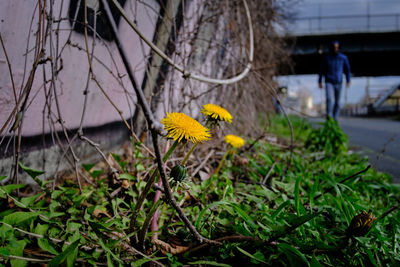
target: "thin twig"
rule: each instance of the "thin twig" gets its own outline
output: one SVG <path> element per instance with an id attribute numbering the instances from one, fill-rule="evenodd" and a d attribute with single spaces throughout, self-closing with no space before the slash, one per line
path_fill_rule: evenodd
<path id="1" fill-rule="evenodd" d="M 91 140 L 85 136 L 83 136 L 81 132 L 78 132 L 78 135 L 80 139 L 85 141 L 94 148 L 95 148 L 97 152 L 98 152 L 109 167 L 112 175 L 118 175 L 118 173 L 117 169 L 114 168 L 108 159 L 103 152 L 99 147 L 99 144 L 96 143 Z"/>
<path id="2" fill-rule="evenodd" d="M 371 166 L 372 165 L 368 165 L 366 168 L 360 171 L 349 176 L 338 182 L 339 183 L 343 183 L 358 176 L 363 173 L 369 170 Z M 319 198 L 325 194 L 331 192 L 335 187 L 336 186 L 332 186 L 327 189 L 321 194 L 320 194 L 313 199 L 315 200 Z M 307 202 L 303 205 L 305 205 L 309 202 Z"/>
<path id="3" fill-rule="evenodd" d="M 8 56 L 3 40 L 1 33 L 0 34 L 0 40 L 3 50 L 7 63 L 9 71 L 11 82 L 12 84 L 13 92 L 16 105 L 17 103 L 16 89 L 15 85 L 12 70 L 11 64 L 9 60 Z"/>
<path id="4" fill-rule="evenodd" d="M 244 152 L 250 151 L 250 150 L 254 145 L 258 143 L 258 141 L 259 141 L 263 138 L 264 138 L 265 135 L 263 134 L 261 135 L 253 142 L 248 146 L 243 149 Z"/>
<path id="5" fill-rule="evenodd" d="M 389 209 L 381 215 L 378 219 L 379 220 L 383 219 L 384 218 L 392 212 L 400 207 L 400 202 L 399 204 Z"/>
<path id="6" fill-rule="evenodd" d="M 248 24 L 249 40 L 249 52 L 248 63 L 243 71 L 238 75 L 229 79 L 215 79 L 206 77 L 192 73 L 188 72 L 185 67 L 179 66 L 170 58 L 162 51 L 144 36 L 144 35 L 128 17 L 124 10 L 119 3 L 115 0 L 111 0 L 111 1 L 117 9 L 121 15 L 130 26 L 139 36 L 154 52 L 165 60 L 169 64 L 175 69 L 183 74 L 183 77 L 195 79 L 202 82 L 212 83 L 219 84 L 229 84 L 236 83 L 246 77 L 250 70 L 251 69 L 254 55 L 254 37 L 253 30 L 252 19 L 246 0 L 243 0 L 243 5 L 245 9 Z M 105 0 L 102 0 L 104 5 Z"/>
<path id="7" fill-rule="evenodd" d="M 22 260 L 30 262 L 49 262 L 53 259 L 40 259 L 24 257 L 21 256 L 11 255 L 6 256 L 0 255 L 0 258 L 7 259 L 7 258 L 12 259 Z"/>
<path id="8" fill-rule="evenodd" d="M 265 185 L 266 183 L 269 184 L 270 184 L 270 182 L 269 178 L 271 174 L 275 167 L 276 163 L 277 162 L 273 162 L 273 163 L 264 179 L 262 183 L 263 184 Z"/>
<path id="9" fill-rule="evenodd" d="M 131 66 L 127 58 L 126 53 L 119 38 L 117 28 L 115 22 L 108 4 L 106 0 L 102 0 L 103 5 L 109 23 L 110 23 L 112 32 L 119 51 L 127 71 L 136 94 L 138 98 L 138 101 L 142 109 L 152 136 L 153 145 L 155 152 L 158 167 L 163 184 L 164 189 L 167 200 L 175 209 L 178 213 L 179 216 L 194 236 L 200 243 L 205 242 L 215 243 L 215 241 L 209 240 L 201 236 L 183 212 L 177 203 L 172 194 L 167 180 L 164 166 L 158 144 L 158 133 L 160 130 L 161 125 L 156 122 L 148 104 L 142 91 L 138 88 L 137 83 L 132 71 Z"/>
<path id="10" fill-rule="evenodd" d="M 139 87 L 133 72 L 132 67 L 128 59 L 127 54 L 123 46 L 119 36 L 117 27 L 109 6 L 107 0 L 101 0 L 104 8 L 107 19 L 111 27 L 111 31 L 114 37 L 115 42 L 129 77 L 132 85 L 137 96 L 140 105 L 142 109 L 144 114 L 150 130 L 156 130 L 159 132 L 163 132 L 162 127 L 160 123 L 155 120 L 152 112 L 147 102 L 143 92 Z"/>
<path id="11" fill-rule="evenodd" d="M 216 151 L 212 149 L 206 156 L 202 162 L 194 171 L 191 176 L 194 177 L 203 167 L 209 159 L 215 152 Z"/>
<path id="12" fill-rule="evenodd" d="M 153 184 L 153 189 L 157 190 L 163 193 L 164 193 L 164 189 L 158 185 L 157 184 Z"/>

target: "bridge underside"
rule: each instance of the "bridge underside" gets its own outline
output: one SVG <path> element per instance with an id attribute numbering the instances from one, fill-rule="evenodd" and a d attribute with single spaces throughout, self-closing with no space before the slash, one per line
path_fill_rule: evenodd
<path id="1" fill-rule="evenodd" d="M 313 36 L 302 36 L 297 38 L 292 50 L 292 57 L 294 64 L 294 69 L 290 70 L 282 70 L 283 73 L 288 75 L 299 74 L 318 74 L 319 68 L 322 55 L 328 52 L 328 46 L 331 41 L 338 40 L 341 44 L 341 52 L 345 53 L 349 59 L 353 76 L 385 76 L 400 75 L 400 32 L 392 32 L 388 33 L 371 33 Z"/>

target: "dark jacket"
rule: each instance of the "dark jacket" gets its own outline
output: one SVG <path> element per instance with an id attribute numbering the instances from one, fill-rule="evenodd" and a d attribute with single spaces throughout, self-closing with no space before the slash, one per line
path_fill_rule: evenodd
<path id="1" fill-rule="evenodd" d="M 350 83 L 351 75 L 349 62 L 347 56 L 341 53 L 334 54 L 330 53 L 324 57 L 321 63 L 318 83 L 322 83 L 322 77 L 325 77 L 325 82 L 337 84 L 341 84 L 343 79 L 343 72 L 346 76 L 346 81 Z"/>

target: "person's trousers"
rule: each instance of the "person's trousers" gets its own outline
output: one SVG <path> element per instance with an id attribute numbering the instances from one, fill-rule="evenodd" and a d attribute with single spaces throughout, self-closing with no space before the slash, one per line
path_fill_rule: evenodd
<path id="1" fill-rule="evenodd" d="M 337 120 L 340 110 L 340 97 L 341 93 L 342 83 L 334 83 L 326 82 L 325 86 L 326 94 L 326 108 L 327 116 L 331 117 Z"/>

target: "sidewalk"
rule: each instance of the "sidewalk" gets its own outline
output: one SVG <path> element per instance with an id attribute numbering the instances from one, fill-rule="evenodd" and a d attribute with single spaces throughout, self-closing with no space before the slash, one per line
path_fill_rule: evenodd
<path id="1" fill-rule="evenodd" d="M 400 121 L 396 121 L 385 119 L 369 118 L 339 117 L 339 123 L 344 132 L 349 136 L 349 145 L 363 154 L 368 156 L 370 162 L 374 168 L 384 172 L 391 173 L 394 183 L 400 183 Z M 312 119 L 310 120 L 313 124 L 324 120 L 320 119 Z"/>

